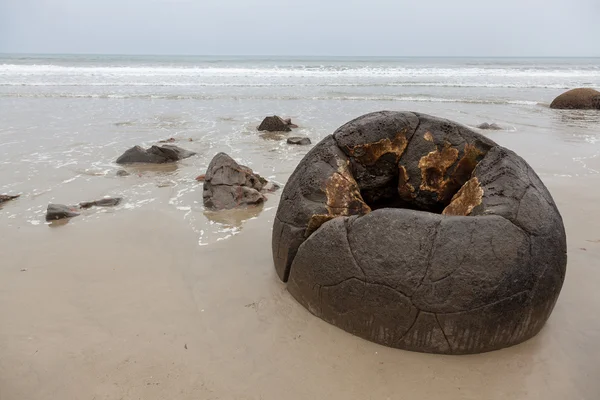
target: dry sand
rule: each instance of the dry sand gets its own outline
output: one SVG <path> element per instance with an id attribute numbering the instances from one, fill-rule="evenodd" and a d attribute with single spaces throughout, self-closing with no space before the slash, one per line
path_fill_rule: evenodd
<path id="1" fill-rule="evenodd" d="M 274 273 L 270 249 L 270 231 L 274 210 L 271 205 L 256 219 L 247 222 L 239 235 L 210 246 L 200 247 L 194 234 L 178 215 L 163 211 L 123 211 L 80 223 L 53 228 L 42 226 L 0 229 L 0 400 L 59 399 L 257 399 L 269 400 L 320 399 L 455 399 L 492 400 L 496 399 L 593 400 L 600 399 L 600 247 L 599 179 L 547 182 L 563 216 L 567 230 L 569 257 L 567 279 L 555 310 L 544 330 L 529 342 L 504 350 L 473 356 L 442 356 L 421 354 L 386 348 L 350 335 L 310 315 L 292 299 Z"/>

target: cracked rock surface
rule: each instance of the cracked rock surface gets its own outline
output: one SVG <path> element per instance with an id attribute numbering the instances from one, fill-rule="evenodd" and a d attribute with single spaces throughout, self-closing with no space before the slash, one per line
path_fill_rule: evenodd
<path id="1" fill-rule="evenodd" d="M 263 193 L 270 192 L 278 189 L 277 185 L 269 182 L 246 166 L 238 164 L 235 160 L 223 152 L 219 153 L 211 160 L 204 178 L 203 191 L 203 202 L 206 208 L 213 210 L 217 210 L 230 209 L 238 207 L 263 203 L 266 199 Z"/>
<path id="2" fill-rule="evenodd" d="M 294 297 L 313 314 L 353 334 L 384 345 L 415 351 L 449 354 L 470 354 L 494 350 L 520 343 L 538 333 L 550 315 L 560 292 L 566 271 L 566 239 L 562 219 L 549 192 L 529 165 L 519 156 L 465 127 L 450 121 L 418 113 L 385 111 L 365 115 L 347 123 L 314 147 L 300 163 L 285 186 L 274 223 L 272 245 L 276 271 Z"/>

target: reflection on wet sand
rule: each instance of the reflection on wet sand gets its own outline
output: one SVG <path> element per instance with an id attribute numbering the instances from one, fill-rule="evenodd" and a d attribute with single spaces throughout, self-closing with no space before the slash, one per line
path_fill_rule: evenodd
<path id="1" fill-rule="evenodd" d="M 177 171 L 179 167 L 178 163 L 174 162 L 173 163 L 153 164 L 147 164 L 143 163 L 131 164 L 121 166 L 121 168 L 130 174 L 139 176 L 147 174 L 168 175 L 173 173 Z"/>
<path id="2" fill-rule="evenodd" d="M 242 208 L 217 211 L 204 211 L 204 214 L 210 221 L 221 224 L 227 227 L 236 228 L 241 228 L 244 222 L 253 218 L 256 218 L 262 211 L 264 207 L 264 203 L 254 206 L 250 206 Z"/>
<path id="3" fill-rule="evenodd" d="M 590 126 L 590 124 L 600 123 L 600 111 L 596 110 L 552 110 L 553 114 L 554 120 L 563 127 L 566 126 L 581 128 L 585 128 Z"/>

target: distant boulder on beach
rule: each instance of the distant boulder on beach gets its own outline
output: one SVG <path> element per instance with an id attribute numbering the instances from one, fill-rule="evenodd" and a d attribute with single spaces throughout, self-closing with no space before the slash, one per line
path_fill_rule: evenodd
<path id="1" fill-rule="evenodd" d="M 553 109 L 595 109 L 600 110 L 600 91 L 589 88 L 577 88 L 568 91 L 560 95 L 553 100 L 550 106 Z"/>
<path id="2" fill-rule="evenodd" d="M 290 132 L 292 128 L 297 128 L 297 125 L 293 124 L 290 119 L 284 119 L 275 115 L 273 116 L 266 117 L 258 127 L 257 129 L 258 131 L 281 132 Z"/>
<path id="3" fill-rule="evenodd" d="M 129 149 L 119 157 L 116 161 L 117 164 L 148 163 L 158 164 L 178 161 L 195 155 L 195 153 L 173 145 L 165 145 L 161 146 L 153 146 L 148 149 L 145 149 L 139 146 L 135 146 Z"/>

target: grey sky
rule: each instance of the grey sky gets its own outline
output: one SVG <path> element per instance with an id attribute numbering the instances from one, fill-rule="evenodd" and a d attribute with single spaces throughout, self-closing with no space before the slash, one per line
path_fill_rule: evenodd
<path id="1" fill-rule="evenodd" d="M 43 53 L 192 54 L 226 55 L 368 55 L 421 56 L 600 56 L 600 0 L 303 0 L 297 1 L 275 0 L 0 0 L 0 52 Z"/>

